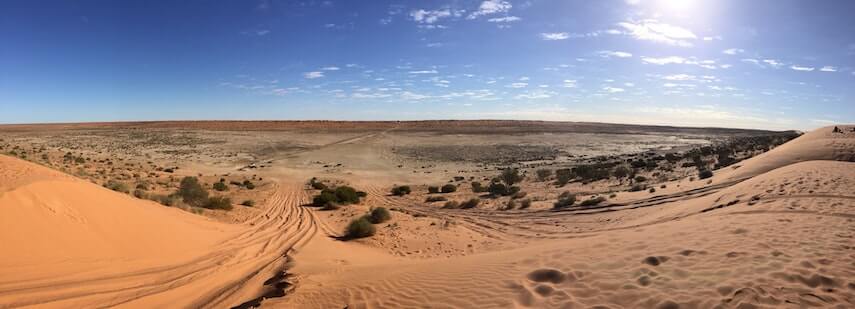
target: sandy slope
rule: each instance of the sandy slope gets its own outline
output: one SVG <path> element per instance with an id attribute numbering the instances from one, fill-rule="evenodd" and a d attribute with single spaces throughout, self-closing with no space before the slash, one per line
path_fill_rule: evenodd
<path id="1" fill-rule="evenodd" d="M 82 308 L 120 305 L 131 307 L 220 307 L 237 305 L 272 290 L 278 281 L 267 281 L 284 267 L 286 252 L 301 245 L 318 231 L 312 216 L 300 206 L 305 197 L 295 188 L 286 188 L 279 191 L 263 215 L 243 225 L 225 225 L 175 209 L 168 208 L 99 187 L 17 159 L 0 156 L 0 183 L 5 183 L 0 198 L 0 241 L 3 245 L 0 262 L 0 308 L 20 306 Z"/>
<path id="2" fill-rule="evenodd" d="M 0 258 L 0 308 L 30 305 L 38 307 L 231 307 L 286 287 L 275 275 L 287 264 L 286 253 L 295 259 L 291 280 L 297 286 L 284 297 L 265 299 L 261 306 L 291 308 L 506 308 L 510 307 L 693 308 L 823 307 L 852 308 L 855 301 L 855 163 L 828 160 L 851 160 L 855 145 L 855 133 L 833 135 L 825 127 L 732 168 L 718 172 L 707 186 L 588 209 L 517 211 L 499 213 L 481 209 L 449 210 L 383 196 L 384 183 L 362 183 L 371 194 L 367 204 L 405 209 L 407 213 L 395 212 L 393 221 L 379 228 L 419 237 L 402 236 L 343 242 L 327 236 L 336 234 L 335 216 L 300 206 L 309 197 L 297 180 L 277 179 L 280 187 L 262 215 L 243 225 L 224 225 L 122 195 L 19 160 L 0 156 L 0 240 L 3 246 Z M 447 253 L 424 259 L 400 257 L 369 245 L 373 244 L 403 246 L 416 243 L 428 250 L 466 251 L 465 257 Z M 468 246 L 474 241 L 490 242 L 493 246 Z"/>

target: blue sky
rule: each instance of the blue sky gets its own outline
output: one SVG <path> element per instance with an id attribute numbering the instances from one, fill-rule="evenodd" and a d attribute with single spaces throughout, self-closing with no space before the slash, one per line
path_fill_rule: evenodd
<path id="1" fill-rule="evenodd" d="M 835 123 L 855 123 L 855 1 L 719 1 L 681 0 L 547 1 L 543 0 L 437 1 L 190 1 L 2 1 L 0 10 L 0 123 L 189 119 L 329 119 L 352 120 L 471 119 L 532 119 L 780 129 L 808 129 Z"/>

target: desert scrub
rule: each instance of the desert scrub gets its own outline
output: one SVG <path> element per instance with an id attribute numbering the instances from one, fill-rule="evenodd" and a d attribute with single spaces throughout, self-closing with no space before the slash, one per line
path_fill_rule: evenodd
<path id="1" fill-rule="evenodd" d="M 197 178 L 188 176 L 183 178 L 180 183 L 178 192 L 177 193 L 183 200 L 186 203 L 192 206 L 203 207 L 208 201 L 208 193 L 199 183 Z"/>
<path id="2" fill-rule="evenodd" d="M 336 203 L 342 205 L 354 204 L 359 203 L 361 197 L 365 196 L 364 192 L 355 190 L 354 188 L 346 186 L 341 186 L 334 189 L 325 189 L 313 198 L 313 205 L 318 206 L 324 206 L 328 203 Z"/>
<path id="3" fill-rule="evenodd" d="M 228 190 L 228 186 L 223 182 L 217 182 L 213 184 L 213 189 L 217 191 L 226 191 Z"/>
<path id="4" fill-rule="evenodd" d="M 452 193 L 456 191 L 458 187 L 452 184 L 446 184 L 441 187 L 440 190 L 441 193 Z"/>
<path id="5" fill-rule="evenodd" d="M 480 202 L 480 199 L 476 198 L 474 198 L 467 200 L 467 201 L 460 204 L 459 208 L 464 209 L 468 209 L 476 207 Z"/>
<path id="6" fill-rule="evenodd" d="M 391 189 L 391 194 L 397 196 L 401 196 L 406 195 L 411 193 L 411 189 L 410 187 L 406 185 L 401 185 L 403 186 L 396 186 Z"/>
<path id="7" fill-rule="evenodd" d="M 486 191 L 486 190 L 482 185 L 480 182 L 471 182 L 471 185 L 473 193 L 481 193 Z"/>
<path id="8" fill-rule="evenodd" d="M 315 177 L 314 177 L 310 179 L 309 182 L 310 187 L 316 190 L 323 190 L 328 188 L 327 185 L 326 185 L 320 181 Z"/>
<path id="9" fill-rule="evenodd" d="M 430 203 L 432 202 L 447 201 L 447 198 L 446 198 L 442 196 L 429 196 L 426 198 L 426 202 Z"/>
<path id="10" fill-rule="evenodd" d="M 604 197 L 600 196 L 593 198 L 581 202 L 580 205 L 580 206 L 585 207 L 598 205 L 599 204 L 606 200 Z"/>
<path id="11" fill-rule="evenodd" d="M 128 186 L 124 183 L 114 180 L 109 180 L 103 185 L 104 187 L 114 191 L 125 193 L 130 193 Z"/>
<path id="12" fill-rule="evenodd" d="M 253 207 L 255 204 L 256 203 L 252 200 L 244 200 L 240 205 L 248 207 Z"/>
<path id="13" fill-rule="evenodd" d="M 558 200 L 554 203 L 553 208 L 557 208 L 555 209 L 562 208 L 572 206 L 576 201 L 576 196 L 568 191 L 563 193 L 559 195 Z"/>
<path id="14" fill-rule="evenodd" d="M 385 208 L 383 207 L 377 207 L 379 208 L 374 208 L 369 212 L 368 217 L 370 222 L 374 224 L 377 224 L 382 223 L 391 219 L 391 215 L 389 211 Z"/>
<path id="15" fill-rule="evenodd" d="M 552 170 L 548 169 L 538 169 L 536 172 L 537 180 L 541 182 L 543 182 L 547 180 L 552 176 L 553 172 Z"/>
<path id="16" fill-rule="evenodd" d="M 445 203 L 442 208 L 445 209 L 455 209 L 459 208 L 460 204 L 459 202 L 455 201 L 449 201 Z"/>
<path id="17" fill-rule="evenodd" d="M 530 207 L 531 205 L 531 200 L 529 199 L 524 199 L 520 201 L 520 205 L 519 209 L 526 209 Z"/>
<path id="18" fill-rule="evenodd" d="M 698 177 L 700 179 L 705 179 L 710 178 L 713 176 L 713 172 L 709 170 L 703 170 L 699 172 Z"/>
<path id="19" fill-rule="evenodd" d="M 368 237 L 374 235 L 376 231 L 375 227 L 373 225 L 369 220 L 367 216 L 362 217 L 358 218 L 351 221 L 346 228 L 345 234 L 346 238 L 352 239 Z"/>
<path id="20" fill-rule="evenodd" d="M 227 197 L 214 196 L 209 198 L 207 202 L 203 206 L 203 208 L 211 209 L 232 210 L 231 199 Z"/>
<path id="21" fill-rule="evenodd" d="M 430 186 L 426 189 L 428 189 L 428 193 L 431 194 L 439 193 L 439 187 L 437 186 Z"/>

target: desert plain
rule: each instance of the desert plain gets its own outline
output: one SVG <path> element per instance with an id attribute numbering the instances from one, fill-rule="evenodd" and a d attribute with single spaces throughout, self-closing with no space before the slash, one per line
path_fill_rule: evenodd
<path id="1" fill-rule="evenodd" d="M 855 308 L 855 125 L 836 125 L 805 132 L 559 122 L 483 121 L 344 122 L 332 121 L 193 121 L 2 125 L 0 131 L 0 308 L 584 308 Z"/>

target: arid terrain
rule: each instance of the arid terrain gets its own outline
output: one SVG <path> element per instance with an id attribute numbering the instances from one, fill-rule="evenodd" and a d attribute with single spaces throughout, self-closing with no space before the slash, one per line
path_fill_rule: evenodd
<path id="1" fill-rule="evenodd" d="M 181 121 L 65 124 L 0 125 L 0 308 L 185 308 L 592 308 L 855 308 L 855 125 L 837 125 L 805 132 L 524 121 L 431 121 L 395 122 L 277 121 Z"/>

